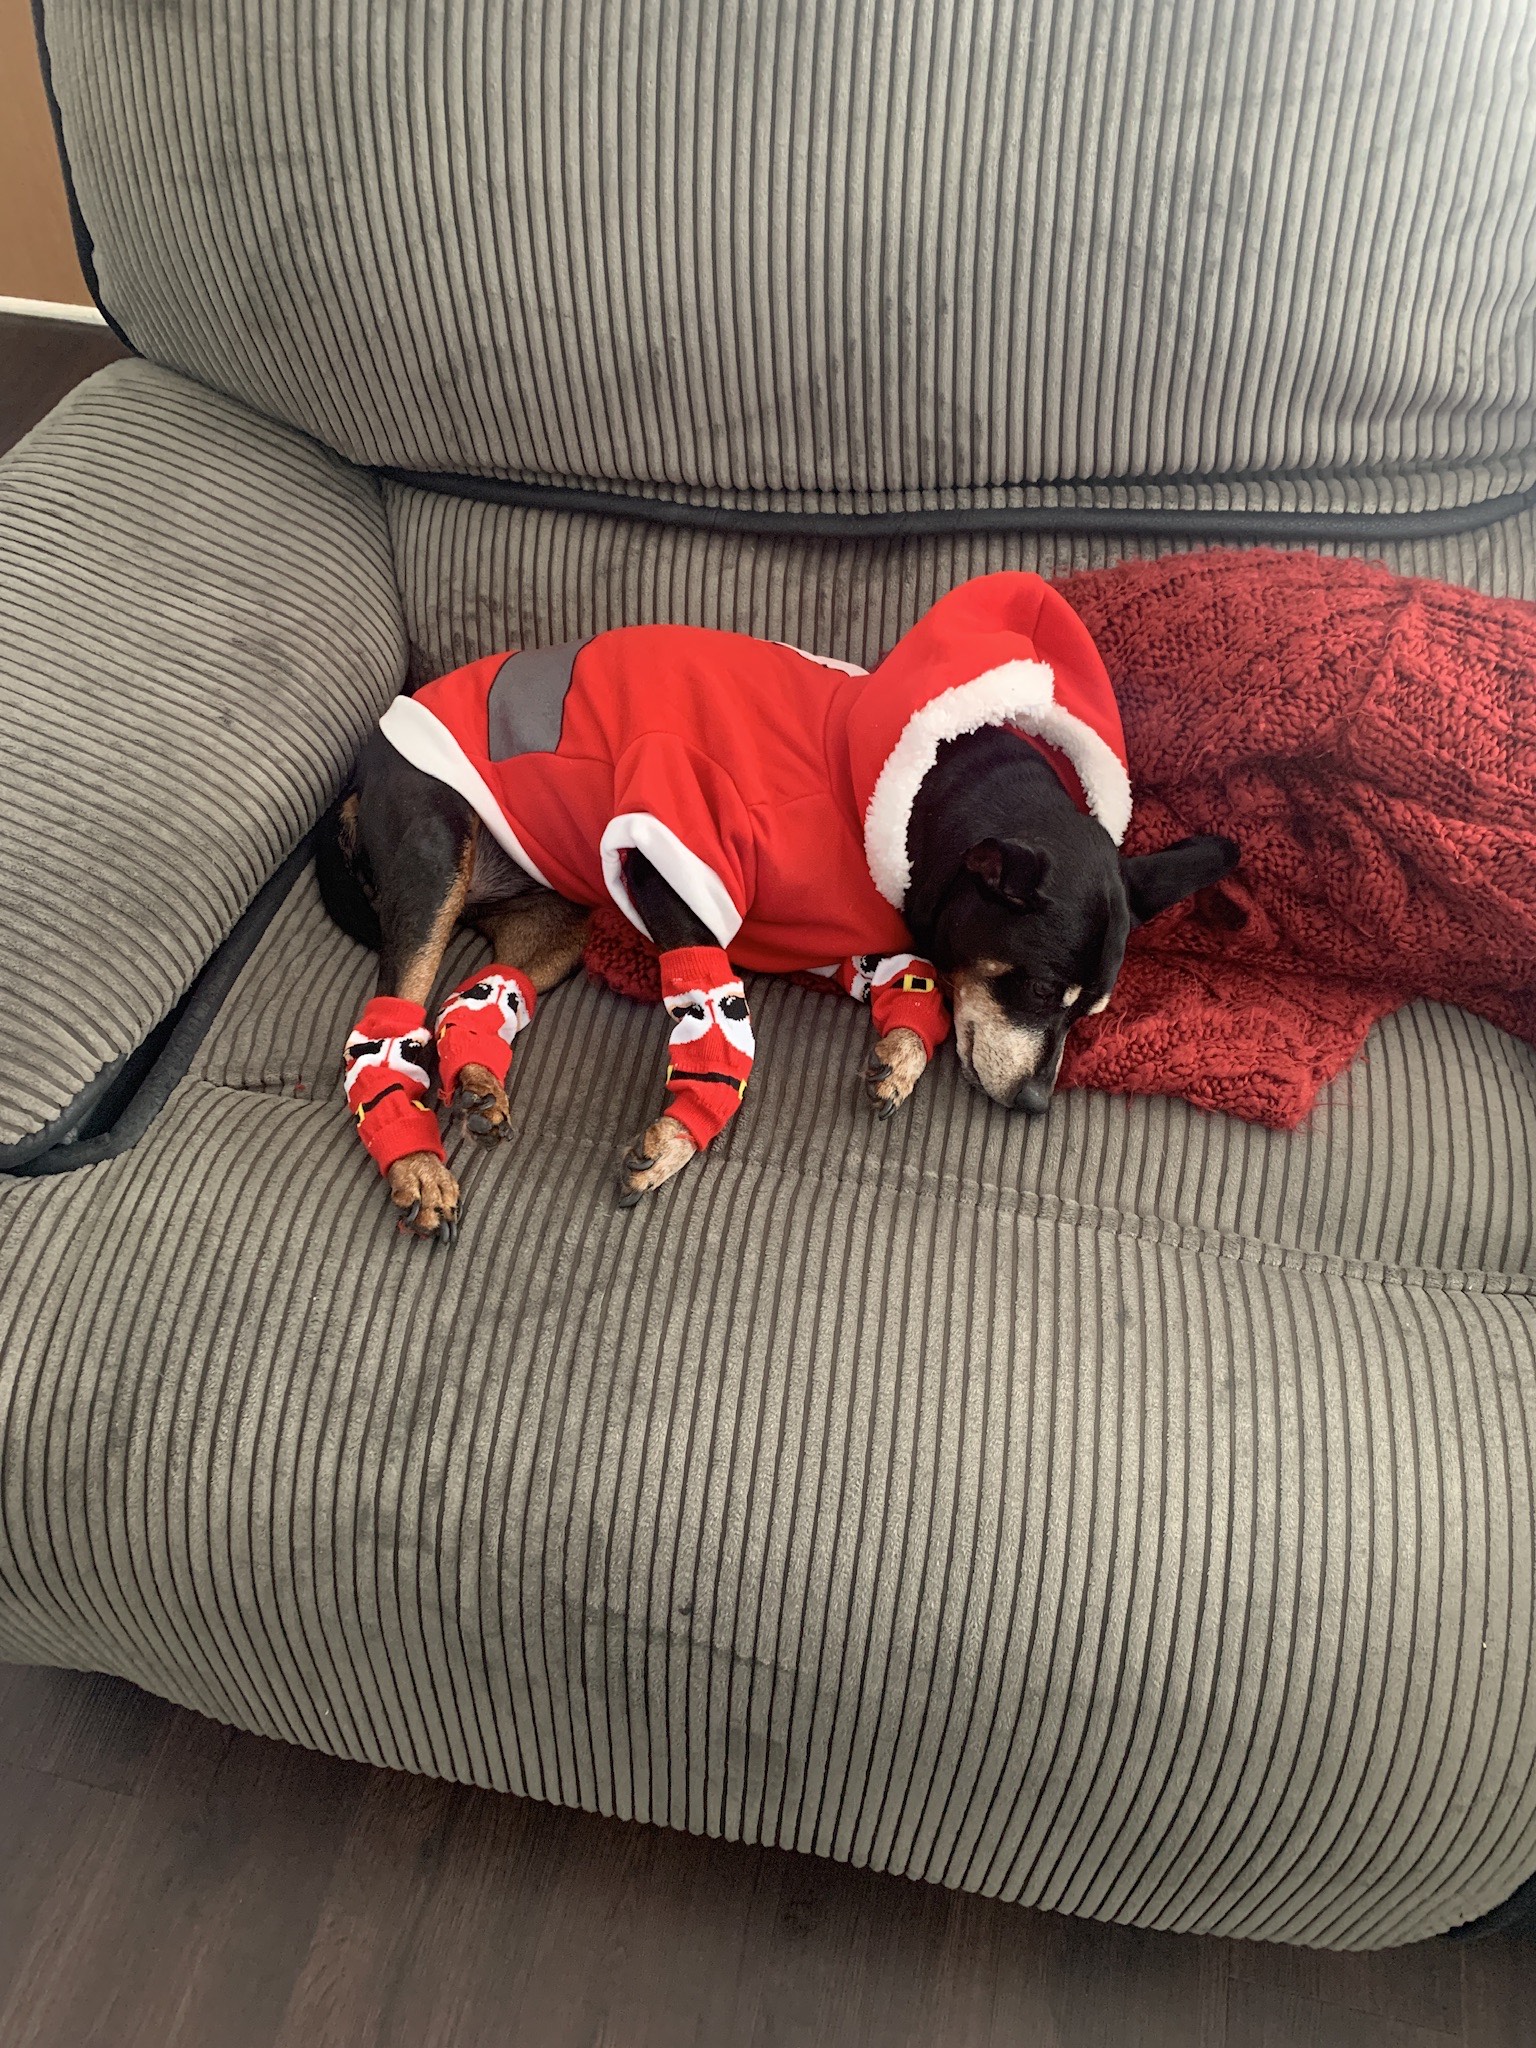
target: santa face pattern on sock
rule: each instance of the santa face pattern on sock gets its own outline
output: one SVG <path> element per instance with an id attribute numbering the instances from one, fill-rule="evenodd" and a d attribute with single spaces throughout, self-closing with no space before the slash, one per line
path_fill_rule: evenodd
<path id="1" fill-rule="evenodd" d="M 755 1056 L 754 1033 L 742 982 L 733 973 L 723 949 L 697 946 L 663 953 L 659 960 L 663 1004 L 672 1023 L 667 1074 L 668 1111 L 702 1150 L 740 1108 Z"/>
<path id="2" fill-rule="evenodd" d="M 857 955 L 835 967 L 819 971 L 831 976 L 856 1001 L 869 1004 L 877 1035 L 882 1038 L 899 1027 L 911 1030 L 921 1041 L 929 1058 L 950 1033 L 950 1017 L 935 968 L 909 952 L 890 955 Z"/>
<path id="3" fill-rule="evenodd" d="M 467 978 L 446 998 L 440 1008 L 436 1027 L 441 1100 L 451 1103 L 463 1068 L 473 1064 L 487 1069 L 502 1085 L 510 1072 L 515 1037 L 531 1022 L 536 1005 L 536 992 L 530 978 L 519 968 L 497 963 Z"/>
<path id="4" fill-rule="evenodd" d="M 424 1151 L 442 1160 L 444 1152 L 435 1114 L 424 1102 L 431 1084 L 429 1064 L 431 1042 L 423 1007 L 396 997 L 377 996 L 368 1004 L 347 1039 L 344 1057 L 346 1095 L 363 1145 L 383 1173 L 401 1158 Z"/>

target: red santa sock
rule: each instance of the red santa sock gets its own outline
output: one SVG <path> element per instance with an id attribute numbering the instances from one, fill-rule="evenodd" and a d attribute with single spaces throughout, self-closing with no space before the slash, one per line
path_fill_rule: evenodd
<path id="1" fill-rule="evenodd" d="M 423 1006 L 396 997 L 376 996 L 365 1008 L 347 1041 L 344 1056 L 346 1094 L 363 1144 L 382 1172 L 404 1156 L 425 1151 L 442 1160 L 444 1152 L 435 1114 L 424 1102 L 431 1083 L 428 1067 L 430 1040 Z"/>
<path id="2" fill-rule="evenodd" d="M 440 1101 L 451 1104 L 462 1068 L 472 1063 L 484 1067 L 503 1085 L 510 1070 L 515 1036 L 532 1021 L 537 995 L 530 979 L 520 968 L 495 963 L 467 978 L 445 999 L 439 1011 L 436 1029 Z"/>
<path id="3" fill-rule="evenodd" d="M 950 1015 L 934 968 L 927 962 L 909 954 L 859 955 L 841 964 L 835 971 L 835 979 L 855 1000 L 868 1003 L 877 1036 L 882 1038 L 898 1027 L 910 1029 L 921 1040 L 929 1059 L 950 1032 Z"/>
<path id="4" fill-rule="evenodd" d="M 668 1111 L 703 1150 L 741 1106 L 755 1051 L 751 1021 L 742 983 L 734 974 L 723 949 L 705 946 L 663 952 L 659 961 L 663 1003 L 672 1023 L 667 1074 Z"/>

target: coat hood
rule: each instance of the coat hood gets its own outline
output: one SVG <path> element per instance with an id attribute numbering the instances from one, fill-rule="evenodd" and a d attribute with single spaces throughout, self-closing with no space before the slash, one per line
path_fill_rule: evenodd
<path id="1" fill-rule="evenodd" d="M 943 741 L 989 726 L 1006 726 L 1032 742 L 1047 758 L 1076 802 L 1120 844 L 1130 821 L 1132 800 L 1120 714 L 1109 677 L 1088 630 L 1069 604 L 1037 574 L 1004 571 L 971 580 L 942 597 L 874 668 L 850 711 L 847 730 L 849 758 L 871 876 L 884 899 L 900 910 L 911 880 L 907 838 L 912 806 Z"/>

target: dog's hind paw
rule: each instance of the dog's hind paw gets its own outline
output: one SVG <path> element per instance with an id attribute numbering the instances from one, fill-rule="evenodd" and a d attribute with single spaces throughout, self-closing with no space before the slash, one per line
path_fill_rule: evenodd
<path id="1" fill-rule="evenodd" d="M 660 1186 L 684 1167 L 698 1150 L 693 1139 L 678 1121 L 670 1115 L 663 1115 L 654 1121 L 623 1153 L 619 1167 L 619 1206 L 632 1207 L 646 1193 Z"/>
<path id="2" fill-rule="evenodd" d="M 452 1108 L 453 1114 L 461 1118 L 466 1132 L 474 1139 L 494 1141 L 510 1138 L 509 1105 L 504 1087 L 488 1069 L 478 1064 L 468 1064 L 459 1073 Z"/>
<path id="3" fill-rule="evenodd" d="M 876 1042 L 860 1071 L 867 1095 L 882 1119 L 888 1118 L 907 1100 L 926 1069 L 928 1056 L 922 1040 L 910 1028 L 899 1026 Z"/>
<path id="4" fill-rule="evenodd" d="M 398 1212 L 397 1227 L 402 1233 L 451 1245 L 457 1233 L 460 1198 L 457 1182 L 444 1163 L 433 1154 L 423 1152 L 408 1155 L 390 1166 L 387 1177 L 391 1200 Z"/>

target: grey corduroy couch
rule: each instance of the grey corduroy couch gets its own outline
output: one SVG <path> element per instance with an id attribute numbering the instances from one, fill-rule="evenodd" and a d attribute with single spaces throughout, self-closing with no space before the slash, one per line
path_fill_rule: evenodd
<path id="1" fill-rule="evenodd" d="M 457 1162 L 468 1202 L 451 1254 L 398 1239 L 340 1100 L 337 1054 L 373 965 L 323 918 L 301 845 L 377 713 L 411 673 L 640 619 L 746 627 L 866 662 L 954 581 L 1002 564 L 1061 570 L 1174 545 L 1308 543 L 1536 598 L 1536 18 L 1524 0 L 417 0 L 45 0 L 41 26 L 82 239 L 101 305 L 138 355 L 82 386 L 0 466 L 0 978 L 0 1655 L 109 1670 L 228 1722 L 343 1754 L 690 1829 L 776 1843 L 1109 1920 L 1348 1947 L 1403 1943 L 1484 1916 L 1535 1871 L 1536 1058 L 1487 1025 L 1426 1005 L 1392 1018 L 1299 1134 L 1279 1137 L 1163 1102 L 1064 1095 L 1041 1123 L 1009 1119 L 940 1064 L 899 1120 L 872 1123 L 853 1082 L 863 1017 L 787 985 L 753 991 L 762 1054 L 744 1112 L 714 1155 L 636 1213 L 613 1206 L 612 1153 L 656 1102 L 658 1018 L 577 980 L 549 1001 L 516 1062 L 514 1142 Z"/>

